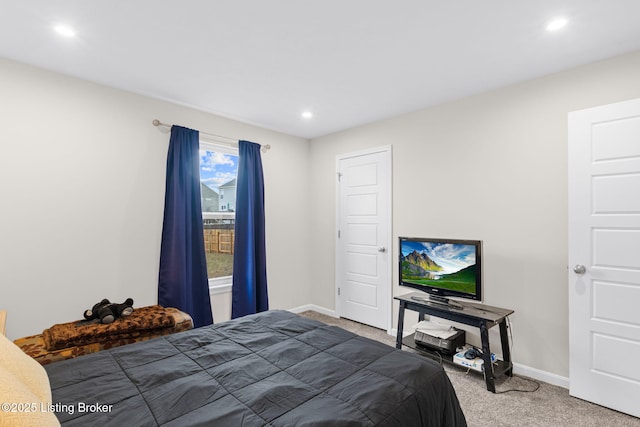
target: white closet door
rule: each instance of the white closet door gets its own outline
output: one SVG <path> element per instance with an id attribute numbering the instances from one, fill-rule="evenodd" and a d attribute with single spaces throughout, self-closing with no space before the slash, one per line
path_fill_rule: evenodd
<path id="1" fill-rule="evenodd" d="M 569 304 L 570 340 L 570 395 L 578 397 L 640 418 L 640 300 L 640 99 L 569 113 Z"/>

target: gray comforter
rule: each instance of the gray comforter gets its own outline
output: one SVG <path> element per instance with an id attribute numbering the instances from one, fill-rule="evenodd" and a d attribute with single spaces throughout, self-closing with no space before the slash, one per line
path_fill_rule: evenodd
<path id="1" fill-rule="evenodd" d="M 270 311 L 52 364 L 46 367 L 50 379 L 56 413 L 63 425 L 204 426 L 465 426 L 466 422 L 455 393 L 442 367 L 420 356 L 399 350 L 338 328 L 282 311 Z"/>

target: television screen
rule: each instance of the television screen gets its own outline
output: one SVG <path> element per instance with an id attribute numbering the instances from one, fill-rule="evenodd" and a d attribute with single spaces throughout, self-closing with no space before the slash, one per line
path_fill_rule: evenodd
<path id="1" fill-rule="evenodd" d="M 399 285 L 414 288 L 439 297 L 444 297 L 448 296 L 466 298 L 480 301 L 482 288 L 481 277 L 481 241 L 473 240 L 414 238 L 400 237 L 400 263 L 399 267 L 400 277 Z"/>

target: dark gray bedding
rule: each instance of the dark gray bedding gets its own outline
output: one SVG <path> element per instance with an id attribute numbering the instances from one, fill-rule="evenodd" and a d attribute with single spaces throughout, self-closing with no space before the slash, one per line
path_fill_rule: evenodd
<path id="1" fill-rule="evenodd" d="M 466 426 L 466 422 L 455 393 L 442 367 L 427 359 L 285 311 L 270 311 L 226 322 L 113 349 L 46 366 L 59 419 L 64 425 L 201 426 Z"/>

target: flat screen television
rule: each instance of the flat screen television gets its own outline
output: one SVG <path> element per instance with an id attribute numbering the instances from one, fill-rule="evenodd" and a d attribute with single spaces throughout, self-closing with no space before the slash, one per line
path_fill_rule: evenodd
<path id="1" fill-rule="evenodd" d="M 416 289 L 428 293 L 430 299 L 440 303 L 449 303 L 448 297 L 454 297 L 482 301 L 482 241 L 476 240 L 443 239 L 435 238 L 419 238 L 399 237 L 399 285 Z"/>

